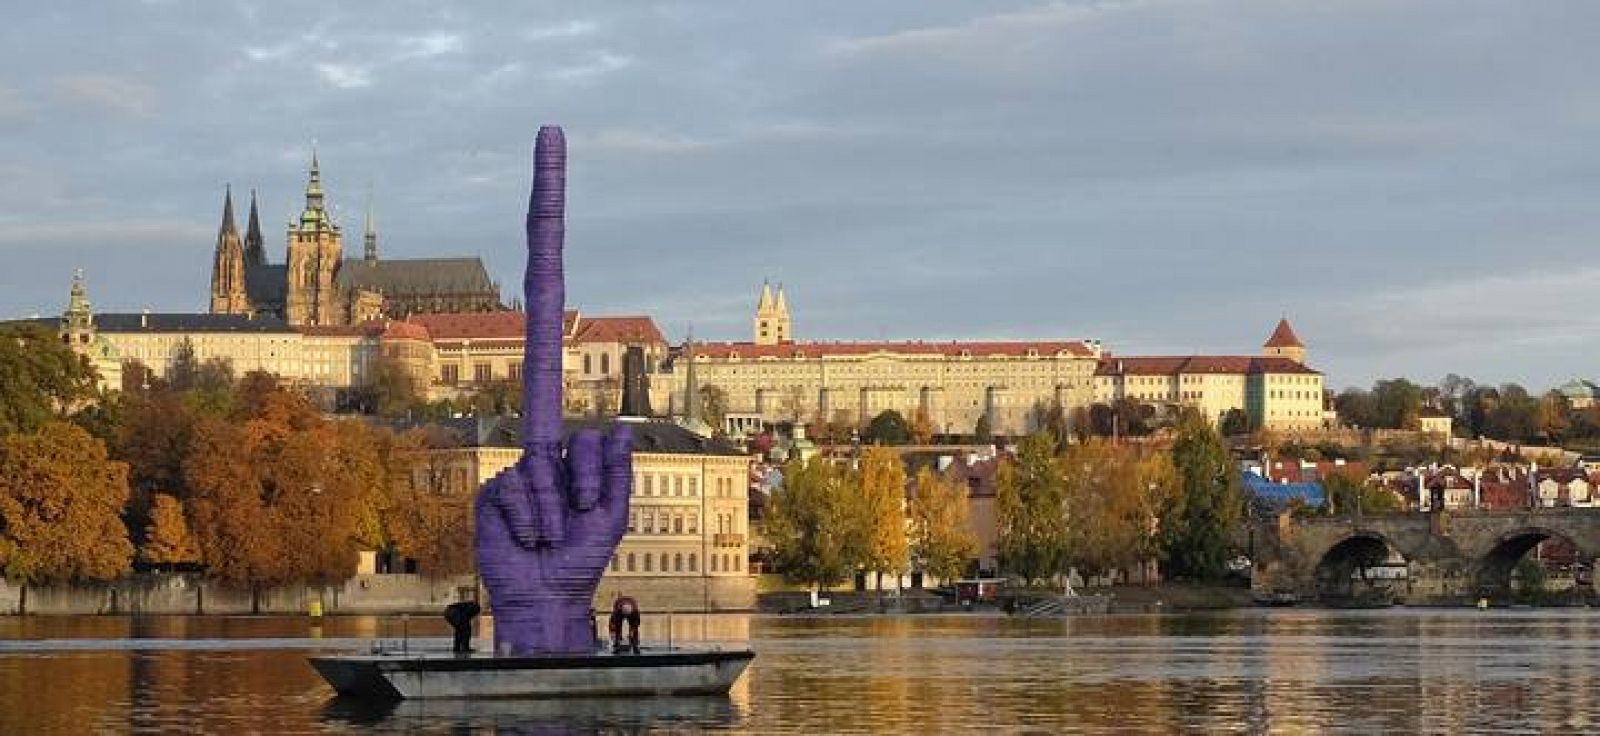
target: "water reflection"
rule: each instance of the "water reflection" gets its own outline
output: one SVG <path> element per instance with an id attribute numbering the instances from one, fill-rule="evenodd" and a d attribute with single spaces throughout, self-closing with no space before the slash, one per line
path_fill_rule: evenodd
<path id="1" fill-rule="evenodd" d="M 560 701 L 516 700 L 467 701 L 460 700 L 406 701 L 379 703 L 339 697 L 326 702 L 321 717 L 330 724 L 380 728 L 384 730 L 408 733 L 560 734 L 641 733 L 653 730 L 698 731 L 729 728 L 741 718 L 734 703 L 726 697 L 572 699 Z"/>
<path id="2" fill-rule="evenodd" d="M 1185 616 L 1126 616 L 1040 620 L 958 616 L 914 618 L 678 616 L 671 623 L 673 641 L 754 646 L 760 654 L 728 698 L 573 701 L 416 701 L 377 707 L 335 699 L 305 662 L 309 653 L 367 648 L 376 637 L 394 641 L 403 629 L 395 621 L 361 617 L 327 619 L 318 625 L 296 617 L 0 618 L 0 733 L 164 732 L 385 733 L 629 733 L 645 731 L 886 732 L 966 730 L 999 726 L 1033 731 L 1344 730 L 1364 732 L 1581 731 L 1600 727 L 1600 701 L 1589 696 L 1600 684 L 1600 613 L 1583 610 L 1496 611 L 1396 610 L 1343 612 L 1276 610 Z M 412 648 L 445 648 L 444 621 L 415 616 L 403 628 Z M 646 638 L 662 641 L 668 634 L 664 615 L 646 621 Z"/>

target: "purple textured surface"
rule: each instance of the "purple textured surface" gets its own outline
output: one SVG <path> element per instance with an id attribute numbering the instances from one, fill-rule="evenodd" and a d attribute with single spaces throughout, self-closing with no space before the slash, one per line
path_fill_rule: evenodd
<path id="1" fill-rule="evenodd" d="M 632 479 L 630 430 L 621 423 L 605 434 L 595 430 L 580 431 L 562 443 L 562 342 L 564 299 L 563 268 L 566 147 L 560 127 L 544 125 L 538 133 L 534 156 L 534 178 L 526 224 L 528 254 L 524 285 L 528 321 L 524 363 L 523 454 L 518 462 L 483 485 L 476 501 L 476 551 L 479 574 L 489 593 L 494 620 L 495 652 L 501 655 L 593 653 L 595 646 L 590 608 L 597 584 L 625 530 Z"/>

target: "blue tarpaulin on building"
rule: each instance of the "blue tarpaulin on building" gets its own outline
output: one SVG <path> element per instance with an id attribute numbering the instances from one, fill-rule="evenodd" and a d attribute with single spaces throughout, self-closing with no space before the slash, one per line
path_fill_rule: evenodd
<path id="1" fill-rule="evenodd" d="M 1299 499 L 1309 507 L 1323 507 L 1326 502 L 1326 493 L 1320 483 L 1275 483 L 1260 476 L 1253 472 L 1244 472 L 1243 476 L 1244 488 L 1251 497 L 1253 508 L 1270 508 L 1274 510 L 1280 510 L 1285 507 L 1294 499 Z"/>

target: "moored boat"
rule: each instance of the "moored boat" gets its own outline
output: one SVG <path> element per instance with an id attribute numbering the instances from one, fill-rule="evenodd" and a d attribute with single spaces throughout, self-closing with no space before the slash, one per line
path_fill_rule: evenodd
<path id="1" fill-rule="evenodd" d="M 311 658 L 311 664 L 339 694 L 373 699 L 454 698 L 541 698 L 726 694 L 754 657 L 751 650 L 700 650 L 670 649 L 638 654 L 506 657 L 489 655 L 457 656 L 449 653 L 337 655 Z"/>

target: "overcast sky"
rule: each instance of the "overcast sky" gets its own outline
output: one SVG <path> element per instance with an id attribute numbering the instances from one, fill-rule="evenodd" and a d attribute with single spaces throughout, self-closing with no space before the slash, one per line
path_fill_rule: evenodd
<path id="1" fill-rule="evenodd" d="M 531 141 L 540 123 L 565 125 L 570 144 L 568 303 L 592 313 L 651 313 L 675 341 L 692 321 L 698 337 L 747 340 L 755 297 L 763 278 L 786 284 L 799 339 L 1098 337 L 1120 354 L 1255 352 L 1279 316 L 1288 315 L 1335 388 L 1402 374 L 1431 383 L 1448 371 L 1542 388 L 1574 376 L 1600 378 L 1600 99 L 1600 2 L 1108 0 L 1104 2 L 817 2 L 596 3 L 274 2 L 32 2 L 7 11 L 0 44 L 0 316 L 60 312 L 74 267 L 85 268 L 93 302 L 102 310 L 204 310 L 224 183 L 243 200 L 259 188 L 270 258 L 283 260 L 285 223 L 298 210 L 312 140 L 350 253 L 359 253 L 362 208 L 373 191 L 384 256 L 481 255 L 503 285 L 519 284 Z"/>

